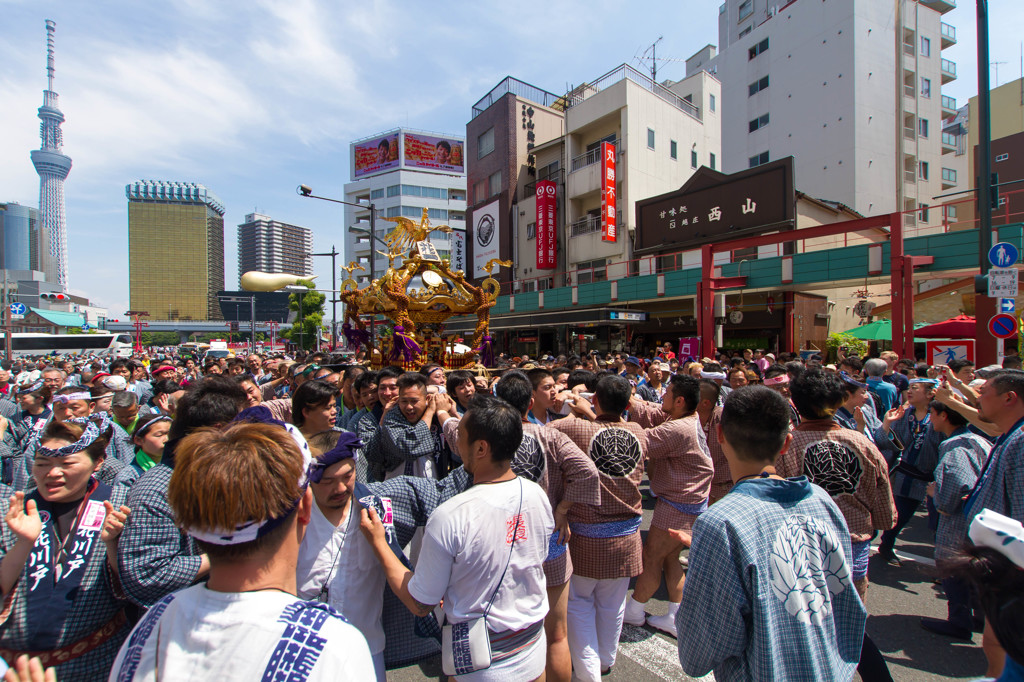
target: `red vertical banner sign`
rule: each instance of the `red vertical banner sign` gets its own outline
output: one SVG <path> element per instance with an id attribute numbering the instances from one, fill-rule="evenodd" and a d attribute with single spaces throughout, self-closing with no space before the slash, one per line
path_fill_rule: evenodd
<path id="1" fill-rule="evenodd" d="M 557 228 L 556 212 L 557 198 L 557 186 L 554 181 L 546 180 L 536 182 L 536 232 L 535 236 L 536 246 L 536 268 L 541 269 L 556 269 L 557 253 L 557 240 L 556 236 Z"/>
<path id="2" fill-rule="evenodd" d="M 601 142 L 601 177 L 602 199 L 602 241 L 615 242 L 617 238 L 616 203 L 616 166 L 615 145 L 605 142 Z"/>

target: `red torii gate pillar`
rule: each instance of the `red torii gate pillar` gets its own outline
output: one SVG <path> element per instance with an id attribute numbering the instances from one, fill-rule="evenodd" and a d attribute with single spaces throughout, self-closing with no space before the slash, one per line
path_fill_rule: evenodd
<path id="1" fill-rule="evenodd" d="M 731 240 L 701 246 L 702 276 L 697 285 L 695 307 L 698 317 L 698 330 L 701 340 L 701 356 L 713 357 L 715 350 L 714 292 L 718 290 L 740 287 L 746 285 L 747 277 L 714 277 L 714 254 L 738 249 L 777 244 L 805 239 L 811 239 L 886 227 L 890 227 L 890 277 L 893 308 L 892 341 L 894 351 L 901 357 L 914 358 L 914 302 L 913 269 L 918 266 L 932 264 L 933 256 L 909 256 L 904 253 L 903 216 L 900 212 L 850 221 Z M 795 339 L 789 333 L 787 352 L 795 352 Z M 791 315 L 792 309 L 783 314 Z"/>

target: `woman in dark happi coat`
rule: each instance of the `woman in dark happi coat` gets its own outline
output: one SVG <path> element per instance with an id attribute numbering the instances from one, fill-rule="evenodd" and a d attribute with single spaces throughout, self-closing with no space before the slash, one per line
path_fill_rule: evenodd
<path id="1" fill-rule="evenodd" d="M 11 665 L 21 653 L 40 657 L 45 667 L 54 667 L 61 682 L 105 679 L 122 642 L 130 631 L 116 571 L 116 536 L 128 510 L 122 506 L 128 489 L 124 486 L 111 487 L 94 477 L 102 466 L 112 429 L 101 431 L 95 420 L 75 419 L 65 422 L 53 421 L 42 434 L 31 465 L 36 489 L 28 493 L 18 492 L 0 502 L 5 521 L 0 538 L 0 590 L 4 599 L 0 622 L 0 655 Z"/>

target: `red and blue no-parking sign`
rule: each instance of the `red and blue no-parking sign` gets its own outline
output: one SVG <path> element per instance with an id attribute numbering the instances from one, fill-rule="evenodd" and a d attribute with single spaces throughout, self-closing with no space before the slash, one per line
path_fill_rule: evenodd
<path id="1" fill-rule="evenodd" d="M 991 318 L 988 324 L 988 329 L 990 333 L 997 338 L 1008 339 L 1017 335 L 1017 320 L 1013 315 L 1007 314 L 997 314 Z"/>

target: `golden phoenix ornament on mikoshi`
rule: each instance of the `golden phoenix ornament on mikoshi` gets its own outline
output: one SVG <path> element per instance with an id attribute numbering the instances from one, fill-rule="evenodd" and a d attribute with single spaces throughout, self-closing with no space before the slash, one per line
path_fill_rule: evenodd
<path id="1" fill-rule="evenodd" d="M 414 369 L 427 362 L 437 362 L 450 370 L 472 365 L 477 353 L 486 367 L 494 364 L 489 329 L 489 311 L 496 303 L 500 287 L 491 272 L 498 266 L 512 267 L 511 261 L 489 260 L 484 268 L 488 275 L 477 287 L 469 283 L 462 270 L 452 270 L 449 259 L 441 257 L 427 238 L 432 231 L 453 232 L 448 225 L 432 226 L 425 208 L 418 225 L 405 217 L 384 218 L 397 226 L 383 238 L 389 251 L 380 253 L 388 258 L 389 266 L 382 276 L 360 290 L 352 274 L 364 267 L 354 262 L 343 268 L 348 274 L 341 287 L 339 298 L 346 304 L 343 331 L 350 344 L 367 347 L 373 367 L 394 364 Z M 470 352 L 455 353 L 454 337 L 444 338 L 444 324 L 452 315 L 476 315 L 477 319 Z M 375 315 L 384 315 L 394 323 L 392 337 L 380 341 L 379 347 L 374 349 L 367 322 Z"/>

